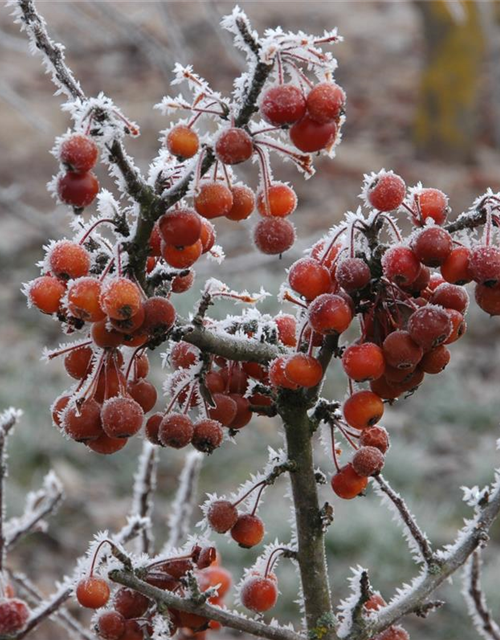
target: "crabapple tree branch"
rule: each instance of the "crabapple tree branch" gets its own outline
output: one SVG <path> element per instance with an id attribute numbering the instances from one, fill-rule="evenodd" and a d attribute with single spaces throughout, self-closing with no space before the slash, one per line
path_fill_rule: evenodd
<path id="1" fill-rule="evenodd" d="M 181 597 L 167 591 L 161 590 L 149 584 L 130 572 L 123 570 L 113 570 L 109 575 L 110 580 L 133 589 L 145 595 L 160 604 L 180 610 L 198 614 L 221 623 L 226 627 L 258 637 L 266 638 L 266 640 L 304 640 L 303 636 L 285 628 L 265 624 L 261 622 L 235 614 L 227 610 L 206 603 L 201 605 L 186 598 Z"/>
<path id="2" fill-rule="evenodd" d="M 467 602 L 470 615 L 479 633 L 487 640 L 500 640 L 500 628 L 494 619 L 488 607 L 484 593 L 481 586 L 481 551 L 478 547 L 473 553 L 468 562 L 464 572 L 464 588 L 463 592 Z"/>

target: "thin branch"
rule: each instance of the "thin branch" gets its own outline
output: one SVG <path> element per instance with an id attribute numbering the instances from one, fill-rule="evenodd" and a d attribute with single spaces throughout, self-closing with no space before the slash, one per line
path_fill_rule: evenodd
<path id="1" fill-rule="evenodd" d="M 66 608 L 61 606 L 58 610 L 53 613 L 54 621 L 67 631 L 74 637 L 86 640 L 96 640 L 96 636 L 81 625 L 77 619 L 72 616 Z M 43 601 L 43 597 L 36 587 L 25 575 L 18 573 L 9 571 L 9 575 L 11 579 L 16 585 L 19 594 L 35 606 L 40 605 Z"/>
<path id="2" fill-rule="evenodd" d="M 203 460 L 203 455 L 196 451 L 193 451 L 186 457 L 183 469 L 179 480 L 179 484 L 176 496 L 171 508 L 171 512 L 169 518 L 169 524 L 170 532 L 168 541 L 161 552 L 166 554 L 167 550 L 181 546 L 185 541 L 189 532 L 191 516 L 197 501 L 198 478 Z"/>
<path id="3" fill-rule="evenodd" d="M 476 549 L 469 561 L 465 573 L 464 595 L 466 599 L 469 611 L 475 626 L 479 633 L 487 640 L 500 640 L 500 628 L 493 618 L 487 605 L 485 596 L 481 586 L 481 570 L 482 564 L 480 550 Z"/>
<path id="4" fill-rule="evenodd" d="M 477 548 L 488 540 L 489 529 L 500 513 L 500 481 L 497 481 L 494 490 L 480 506 L 477 515 L 460 533 L 455 544 L 450 547 L 436 554 L 440 562 L 432 566 L 432 571 L 424 569 L 415 579 L 410 588 L 406 588 L 403 594 L 381 610 L 371 625 L 361 633 L 353 632 L 347 636 L 347 640 L 366 640 L 384 631 L 410 613 L 418 613 L 434 591 L 454 573 L 465 564 Z"/>
<path id="5" fill-rule="evenodd" d="M 429 566 L 436 562 L 436 558 L 429 541 L 427 537 L 418 524 L 415 518 L 411 513 L 403 498 L 396 492 L 392 488 L 386 479 L 381 475 L 376 475 L 373 480 L 379 485 L 380 489 L 389 499 L 393 503 L 400 515 L 411 536 L 415 542 L 419 550 L 422 557 Z"/>
<path id="6" fill-rule="evenodd" d="M 137 549 L 139 553 L 148 553 L 151 551 L 153 540 L 151 517 L 153 509 L 153 496 L 156 485 L 156 480 L 158 460 L 158 450 L 151 443 L 145 440 L 143 446 L 143 450 L 140 458 L 138 471 L 135 477 L 134 486 L 132 512 L 132 517 L 138 517 L 148 524 L 143 527 L 137 539 Z"/>
<path id="7" fill-rule="evenodd" d="M 304 640 L 304 637 L 289 629 L 268 625 L 258 621 L 240 616 L 227 610 L 207 604 L 200 605 L 189 599 L 180 597 L 171 592 L 165 591 L 150 585 L 137 577 L 133 573 L 123 570 L 113 570 L 108 575 L 110 580 L 138 591 L 155 601 L 160 605 L 185 611 L 206 617 L 211 620 L 219 621 L 223 626 L 269 640 Z"/>
<path id="8" fill-rule="evenodd" d="M 4 530 L 5 512 L 4 498 L 5 492 L 5 479 L 7 475 L 7 460 L 6 445 L 7 437 L 9 433 L 17 423 L 21 415 L 20 411 L 11 408 L 0 414 L 0 576 L 4 567 L 6 548 L 6 542 Z"/>
<path id="9" fill-rule="evenodd" d="M 64 492 L 61 484 L 58 478 L 51 472 L 46 477 L 44 481 L 44 487 L 38 492 L 29 494 L 24 514 L 19 518 L 13 519 L 7 523 L 8 532 L 5 535 L 5 545 L 8 550 L 12 549 L 18 542 L 28 535 L 33 532 L 36 527 L 41 524 L 46 517 L 52 514 L 56 511 L 64 497 Z"/>
<path id="10" fill-rule="evenodd" d="M 23 631 L 15 636 L 16 640 L 21 640 L 24 638 L 46 620 L 58 611 L 61 607 L 71 596 L 73 592 L 73 588 L 69 587 L 57 593 L 49 600 L 42 604 L 35 614 L 29 620 Z"/>

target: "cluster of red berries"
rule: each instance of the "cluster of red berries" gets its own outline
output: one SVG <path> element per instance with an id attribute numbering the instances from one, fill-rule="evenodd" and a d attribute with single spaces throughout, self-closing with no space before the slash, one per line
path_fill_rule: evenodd
<path id="1" fill-rule="evenodd" d="M 239 513 L 237 507 L 253 490 L 263 487 L 262 482 L 256 485 L 240 499 L 234 502 L 227 500 L 215 500 L 209 504 L 206 515 L 207 521 L 211 529 L 220 534 L 224 534 L 230 532 L 231 537 L 243 548 L 250 548 L 259 544 L 262 540 L 265 534 L 264 523 L 255 513 L 261 493 L 260 491 L 254 508 L 251 513 Z"/>
<path id="2" fill-rule="evenodd" d="M 27 605 L 23 600 L 16 598 L 13 590 L 10 584 L 7 584 L 2 587 L 3 594 L 0 598 L 0 636 L 13 636 L 20 633 L 25 629 L 31 614 L 30 610 Z"/>
<path id="3" fill-rule="evenodd" d="M 94 140 L 90 136 L 78 133 L 74 133 L 65 137 L 59 145 L 57 155 L 64 169 L 57 178 L 57 195 L 62 202 L 71 206 L 78 212 L 92 203 L 99 192 L 99 182 L 92 170 L 96 165 L 99 155 L 98 148 Z"/>
<path id="4" fill-rule="evenodd" d="M 111 598 L 111 591 L 108 581 L 101 577 L 93 574 L 95 556 L 89 576 L 80 580 L 76 588 L 76 597 L 81 606 L 92 609 L 101 609 L 107 606 L 111 599 L 111 606 L 97 616 L 95 629 L 99 637 L 105 640 L 143 640 L 151 636 L 157 610 L 156 604 L 138 591 L 124 587 L 119 588 Z M 217 587 L 217 594 L 208 598 L 209 603 L 221 606 L 232 584 L 231 574 L 221 566 L 215 548 L 195 546 L 188 554 L 154 562 L 148 566 L 144 580 L 152 586 L 183 596 L 189 586 L 188 577 L 192 574 L 197 581 L 201 592 Z M 221 627 L 218 623 L 196 614 L 170 608 L 168 612 L 170 619 L 170 631 L 172 636 L 179 630 L 191 634 L 195 633 L 198 640 L 206 629 L 217 630 Z"/>
<path id="5" fill-rule="evenodd" d="M 28 300 L 44 313 L 56 314 L 68 333 L 85 330 L 87 338 L 83 341 L 51 353 L 48 357 L 64 356 L 65 369 L 70 377 L 78 381 L 77 385 L 57 399 L 53 406 L 53 420 L 70 437 L 101 453 L 111 453 L 122 448 L 129 437 L 137 433 L 142 426 L 145 414 L 156 405 L 157 393 L 155 387 L 145 379 L 150 367 L 144 350 L 149 344 L 164 340 L 174 324 L 176 314 L 172 303 L 166 298 L 158 296 L 147 298 L 135 282 L 119 274 L 117 268 L 111 273 L 114 260 L 110 259 L 102 274 L 92 273 L 96 255 L 80 243 L 63 240 L 49 247 L 45 262 L 45 273 L 27 286 Z M 121 347 L 131 347 L 130 351 L 122 352 Z"/>

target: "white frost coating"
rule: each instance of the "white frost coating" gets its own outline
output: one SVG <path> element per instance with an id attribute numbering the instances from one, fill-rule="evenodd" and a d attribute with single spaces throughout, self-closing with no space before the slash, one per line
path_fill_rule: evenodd
<path id="1" fill-rule="evenodd" d="M 156 488 L 157 474 L 158 452 L 156 447 L 147 440 L 144 440 L 137 471 L 134 477 L 134 481 L 131 516 L 141 517 L 146 519 L 147 524 L 145 528 L 147 537 L 152 541 L 152 527 L 151 516 L 153 508 L 153 504 L 152 497 Z M 141 536 L 137 541 L 137 548 L 142 550 L 143 540 Z"/>
<path id="2" fill-rule="evenodd" d="M 490 617 L 489 621 L 492 627 L 493 633 L 485 628 L 485 622 L 479 613 L 476 603 L 470 592 L 470 588 L 472 583 L 472 575 L 474 560 L 472 556 L 464 566 L 463 577 L 463 581 L 462 594 L 466 603 L 469 615 L 478 634 L 486 640 L 491 640 L 496 637 L 500 637 L 500 628 L 494 620 Z M 482 610 L 489 613 L 485 595 L 481 590 L 479 596 Z M 481 556 L 478 556 L 479 571 L 483 565 Z"/>
<path id="3" fill-rule="evenodd" d="M 348 579 L 350 591 L 350 595 L 345 599 L 341 601 L 338 607 L 338 611 L 337 618 L 340 623 L 337 629 L 337 634 L 339 638 L 343 638 L 347 636 L 351 630 L 353 622 L 353 612 L 361 597 L 361 582 L 362 574 L 368 570 L 359 565 L 355 568 L 351 566 L 352 575 Z"/>
<path id="4" fill-rule="evenodd" d="M 64 495 L 63 485 L 60 480 L 54 472 L 50 471 L 45 477 L 43 481 L 42 488 L 35 492 L 29 492 L 26 497 L 26 503 L 22 516 L 10 519 L 5 526 L 5 538 L 7 545 L 20 534 L 31 529 L 36 525 L 38 531 L 46 531 L 48 524 L 43 520 L 43 516 L 52 514 L 56 510 Z"/>
<path id="5" fill-rule="evenodd" d="M 481 489 L 476 485 L 470 488 L 465 486 L 459 487 L 463 492 L 463 500 L 469 507 L 477 508 L 481 499 L 485 497 L 489 494 L 490 490 L 488 486 Z"/>
<path id="6" fill-rule="evenodd" d="M 163 550 L 165 552 L 179 545 L 188 535 L 190 527 L 190 520 L 197 498 L 197 488 L 199 475 L 204 455 L 197 451 L 192 451 L 186 457 L 184 465 L 179 481 L 178 487 L 175 498 L 171 506 L 168 518 L 169 534 L 169 538 Z"/>
<path id="7" fill-rule="evenodd" d="M 23 411 L 10 406 L 9 408 L 0 413 L 0 429 L 5 430 L 8 426 L 9 430 L 13 425 L 17 424 L 23 415 Z"/>
<path id="8" fill-rule="evenodd" d="M 372 482 L 372 487 L 381 500 L 382 504 L 388 507 L 392 514 L 393 520 L 399 524 L 402 528 L 404 537 L 407 542 L 415 562 L 422 565 L 425 561 L 420 548 L 411 533 L 408 527 L 402 518 L 400 513 L 396 506 L 386 493 L 382 491 L 380 486 L 377 482 Z M 425 540 L 430 544 L 427 535 L 422 530 L 422 534 Z M 399 494 L 395 492 L 396 497 L 401 498 Z"/>

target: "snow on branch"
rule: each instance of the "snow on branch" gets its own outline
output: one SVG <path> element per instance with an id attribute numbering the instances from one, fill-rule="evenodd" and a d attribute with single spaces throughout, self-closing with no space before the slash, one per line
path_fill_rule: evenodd
<path id="1" fill-rule="evenodd" d="M 500 628 L 493 618 L 487 604 L 485 596 L 481 586 L 481 574 L 482 562 L 480 549 L 476 549 L 467 564 L 464 571 L 464 581 L 463 594 L 466 601 L 469 613 L 473 621 L 475 627 L 480 636 L 488 640 L 500 640 Z"/>

